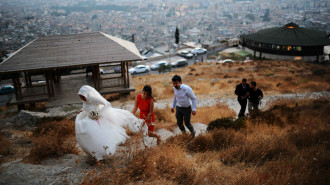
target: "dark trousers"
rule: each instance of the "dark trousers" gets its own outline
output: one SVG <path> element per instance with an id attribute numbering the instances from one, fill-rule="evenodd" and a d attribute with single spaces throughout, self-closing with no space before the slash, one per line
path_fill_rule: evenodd
<path id="1" fill-rule="evenodd" d="M 246 108 L 247 104 L 247 99 L 244 99 L 238 98 L 238 101 L 241 107 L 240 111 L 238 115 L 238 117 L 244 117 L 245 115 Z"/>
<path id="2" fill-rule="evenodd" d="M 249 100 L 248 103 L 248 110 L 250 115 L 251 115 L 259 111 L 258 105 L 259 107 L 259 101 L 253 101 Z"/>
<path id="3" fill-rule="evenodd" d="M 177 105 L 176 110 L 176 114 L 177 124 L 181 131 L 184 132 L 185 132 L 185 128 L 183 124 L 183 119 L 185 123 L 185 125 L 189 130 L 191 133 L 195 133 L 195 131 L 190 121 L 191 117 L 191 113 L 192 111 L 191 106 L 187 107 L 188 108 L 182 107 L 178 107 Z"/>

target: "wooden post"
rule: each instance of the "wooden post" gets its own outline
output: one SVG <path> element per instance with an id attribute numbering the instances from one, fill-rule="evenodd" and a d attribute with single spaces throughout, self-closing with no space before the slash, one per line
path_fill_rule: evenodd
<path id="1" fill-rule="evenodd" d="M 97 67 L 98 66 L 94 65 L 92 67 L 92 74 L 94 86 L 95 89 L 98 90 L 97 73 Z"/>
<path id="2" fill-rule="evenodd" d="M 125 70 L 124 69 L 125 67 L 123 62 L 119 63 L 121 64 L 121 76 L 123 77 L 125 74 Z"/>
<path id="3" fill-rule="evenodd" d="M 128 78 L 127 74 L 128 70 L 127 69 L 126 62 L 122 62 L 123 66 L 122 64 L 123 68 L 122 67 L 124 75 L 123 78 L 124 76 L 124 82 L 123 87 L 126 88 L 127 86 L 127 76 Z"/>
<path id="4" fill-rule="evenodd" d="M 100 91 L 101 87 L 100 81 L 101 79 L 100 74 L 100 70 L 99 65 L 95 65 L 96 69 L 96 76 L 97 86 L 97 90 Z"/>
<path id="5" fill-rule="evenodd" d="M 55 73 L 54 78 L 54 83 L 59 83 L 59 82 L 61 78 L 61 69 L 54 69 L 54 75 Z"/>
<path id="6" fill-rule="evenodd" d="M 21 86 L 20 80 L 19 77 L 19 73 L 15 73 L 14 75 L 13 73 L 13 83 L 15 92 L 15 96 L 16 100 L 20 100 L 23 99 L 22 91 Z"/>
<path id="7" fill-rule="evenodd" d="M 28 75 L 27 72 L 24 72 L 24 74 L 25 82 L 26 86 L 30 86 L 29 83 L 27 75 Z"/>
<path id="8" fill-rule="evenodd" d="M 19 92 L 18 84 L 17 86 L 16 74 L 13 74 L 13 79 L 12 77 L 14 87 L 15 95 L 16 100 L 20 100 L 19 94 L 18 90 Z"/>
<path id="9" fill-rule="evenodd" d="M 128 62 L 126 62 L 126 68 L 127 82 L 127 87 L 125 88 L 129 88 L 130 87 L 129 83 L 130 84 L 129 74 L 128 69 Z"/>
<path id="10" fill-rule="evenodd" d="M 51 97 L 50 83 L 49 74 L 48 73 L 50 72 L 46 71 L 45 72 L 46 83 L 47 89 L 48 97 Z"/>
<path id="11" fill-rule="evenodd" d="M 53 80 L 54 74 L 53 76 L 54 71 L 49 71 L 49 78 L 50 82 L 49 80 L 50 86 L 51 97 L 54 97 L 54 78 Z"/>
<path id="12" fill-rule="evenodd" d="M 32 86 L 32 81 L 30 73 L 29 72 L 27 73 L 28 75 L 29 86 Z"/>

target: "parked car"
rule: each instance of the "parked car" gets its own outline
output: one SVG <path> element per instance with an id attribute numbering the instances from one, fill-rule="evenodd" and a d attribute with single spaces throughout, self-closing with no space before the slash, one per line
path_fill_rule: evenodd
<path id="1" fill-rule="evenodd" d="M 221 60 L 216 63 L 220 63 L 218 64 L 226 63 L 231 63 L 236 62 L 234 60 L 230 59 L 223 59 L 225 60 Z"/>
<path id="2" fill-rule="evenodd" d="M 203 48 L 196 48 L 190 51 L 192 52 L 190 53 L 195 54 L 202 54 L 207 53 L 207 50 Z"/>
<path id="3" fill-rule="evenodd" d="M 185 59 L 181 59 L 183 60 L 179 60 L 171 63 L 171 67 L 176 67 L 187 66 L 188 64 L 187 60 Z"/>
<path id="4" fill-rule="evenodd" d="M 149 66 L 141 65 L 139 65 L 133 68 L 129 69 L 129 73 L 133 74 L 144 73 L 145 73 L 149 72 L 150 68 L 149 70 Z"/>
<path id="5" fill-rule="evenodd" d="M 14 87 L 11 85 L 4 85 L 6 86 L 2 86 L 0 89 L 0 93 L 1 95 L 8 94 L 14 92 Z"/>
<path id="6" fill-rule="evenodd" d="M 187 58 L 192 58 L 194 55 L 188 51 L 181 51 L 177 54 L 180 56 Z"/>
<path id="7" fill-rule="evenodd" d="M 165 61 L 160 61 L 155 64 L 151 66 L 151 70 L 155 71 L 158 70 L 159 67 L 162 66 L 168 66 L 168 63 Z"/>
<path id="8" fill-rule="evenodd" d="M 234 60 L 230 59 L 226 59 L 222 61 L 224 62 L 222 63 L 231 63 L 236 62 Z"/>

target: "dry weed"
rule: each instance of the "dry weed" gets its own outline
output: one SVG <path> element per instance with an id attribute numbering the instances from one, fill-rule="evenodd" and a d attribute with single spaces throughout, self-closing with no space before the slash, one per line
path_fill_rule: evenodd
<path id="1" fill-rule="evenodd" d="M 29 161 L 36 163 L 47 157 L 56 156 L 69 153 L 78 154 L 78 151 L 76 147 L 75 130 L 74 121 L 63 120 L 60 121 L 47 122 L 39 125 L 34 132 L 34 136 L 33 140 L 34 146 L 33 146 L 27 159 Z"/>
<path id="2" fill-rule="evenodd" d="M 222 104 L 217 104 L 216 106 L 212 107 L 204 107 L 198 108 L 197 113 L 196 115 L 191 117 L 191 121 L 194 122 L 207 124 L 214 120 L 218 118 L 233 117 L 235 117 L 235 112 L 226 105 Z"/>
<path id="3" fill-rule="evenodd" d="M 223 97 L 233 93 L 235 87 L 233 86 L 223 87 L 226 89 L 222 89 L 215 84 L 210 86 L 212 79 L 219 79 L 218 84 L 228 84 L 228 79 L 239 84 L 243 77 L 247 77 L 249 82 L 256 81 L 259 87 L 263 90 L 265 94 L 271 93 L 272 94 L 308 92 L 315 91 L 325 91 L 330 89 L 330 85 L 329 81 L 330 77 L 330 68 L 327 66 L 322 66 L 306 63 L 300 63 L 288 61 L 254 61 L 256 62 L 248 63 L 222 64 L 221 65 L 210 63 L 206 64 L 202 63 L 195 64 L 186 68 L 181 68 L 177 69 L 173 72 L 163 74 L 140 76 L 133 77 L 134 83 L 136 89 L 142 89 L 144 85 L 149 84 L 152 86 L 158 100 L 159 99 L 164 99 L 173 97 L 171 78 L 176 74 L 181 76 L 184 84 L 191 85 L 195 93 L 199 95 L 217 94 Z M 203 81 L 199 81 L 202 77 Z"/>
<path id="4" fill-rule="evenodd" d="M 11 154 L 12 150 L 11 152 L 11 144 L 7 138 L 0 133 L 1 134 L 0 137 L 0 153 L 1 157 L 0 158 L 0 162 L 2 162 L 3 157 L 4 157 Z"/>
<path id="5" fill-rule="evenodd" d="M 217 129 L 192 139 L 189 134 L 182 134 L 168 139 L 165 144 L 151 148 L 150 150 L 136 151 L 129 157 L 113 160 L 109 165 L 91 173 L 83 184 L 156 184 L 160 183 L 171 184 L 288 184 L 328 184 L 330 178 L 324 174 L 329 174 L 330 154 L 329 136 L 330 132 L 328 127 L 329 119 L 328 113 L 329 107 L 328 100 L 321 99 L 317 100 L 288 101 L 276 102 L 270 107 L 278 107 L 271 113 L 282 118 L 280 124 L 270 124 L 264 119 L 248 119 L 246 128 L 237 131 L 229 129 Z M 158 112 L 159 117 L 166 119 L 166 114 Z M 214 112 L 214 116 L 220 116 Z"/>

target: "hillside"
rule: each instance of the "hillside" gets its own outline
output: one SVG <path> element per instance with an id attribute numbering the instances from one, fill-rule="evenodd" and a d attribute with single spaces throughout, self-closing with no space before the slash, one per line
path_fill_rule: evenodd
<path id="1" fill-rule="evenodd" d="M 99 163 L 84 154 L 76 144 L 74 129 L 74 119 L 82 105 L 75 105 L 46 109 L 41 104 L 29 111 L 17 112 L 1 111 L 0 120 L 0 184 L 146 184 L 312 184 L 329 184 L 330 178 L 324 174 L 329 174 L 330 154 L 329 138 L 330 108 L 330 67 L 312 64 L 284 61 L 257 61 L 252 63 L 238 63 L 228 64 L 200 63 L 168 73 L 133 77 L 136 93 L 140 93 L 144 84 L 150 84 L 153 88 L 156 101 L 155 112 L 157 122 L 156 131 L 165 142 L 161 145 L 145 150 L 141 145 L 140 134 L 128 133 L 131 137 L 126 144 L 120 146 L 115 156 Z M 192 87 L 199 101 L 196 116 L 192 117 L 192 122 L 198 130 L 198 136 L 193 139 L 188 135 L 181 135 L 177 128 L 174 115 L 169 110 L 173 96 L 171 78 L 175 74 L 181 75 L 184 83 Z M 245 76 L 249 82 L 255 80 L 265 95 L 262 112 L 252 117 L 235 121 L 237 113 L 237 104 L 233 93 L 235 85 Z M 121 99 L 116 96 L 107 97 L 114 107 L 131 110 L 135 93 Z"/>

